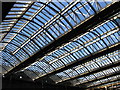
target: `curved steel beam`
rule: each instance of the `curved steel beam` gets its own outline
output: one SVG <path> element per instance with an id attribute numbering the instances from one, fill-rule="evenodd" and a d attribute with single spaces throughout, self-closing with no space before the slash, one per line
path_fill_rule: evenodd
<path id="1" fill-rule="evenodd" d="M 54 9 L 54 8 L 47 4 L 42 2 L 37 2 L 42 4 L 45 5 L 51 9 L 56 13 L 57 13 L 62 17 L 64 18 L 64 19 L 71 27 L 73 30 L 73 27 L 70 23 L 65 17 L 63 17 L 65 16 L 60 13 L 59 13 L 60 12 Z M 58 9 L 59 9 L 59 8 L 58 7 Z"/>
<path id="2" fill-rule="evenodd" d="M 28 36 L 23 34 L 12 31 L 5 31 L 1 33 L 8 33 L 6 32 L 11 33 L 15 33 L 25 37 L 31 40 L 31 42 L 32 40 L 34 44 L 35 43 L 41 50 L 41 47 L 34 41 L 35 40 L 28 37 Z M 27 52 L 23 49 L 25 52 L 26 53 L 30 56 Z M 15 45 L 14 43 L 14 45 L 18 47 L 18 45 Z M 8 44 L 10 43 L 9 41 Z M 3 41 L 2 43 L 4 43 Z M 6 41 L 5 43 L 7 43 Z M 12 44 L 13 44 L 13 43 L 12 42 Z M 20 47 L 19 46 L 19 48 L 20 48 Z"/>
<path id="3" fill-rule="evenodd" d="M 29 65 L 31 65 L 29 64 L 35 62 L 37 58 L 39 58 L 43 56 L 47 53 L 53 50 L 57 47 L 63 44 L 64 43 L 69 42 L 68 39 L 68 38 L 71 39 L 80 34 L 80 33 L 84 33 L 88 31 L 87 30 L 91 28 L 97 24 L 108 18 L 112 15 L 116 13 L 117 12 L 118 12 L 119 3 L 114 3 L 116 4 L 113 4 L 109 7 L 105 9 L 93 17 L 82 24 L 74 30 L 73 30 L 67 34 L 60 38 L 58 40 L 53 43 L 49 45 L 49 49 L 48 47 L 43 49 L 44 51 L 45 52 L 41 52 L 41 51 L 33 56 L 17 67 L 15 67 L 17 68 L 12 70 L 8 73 L 7 74 L 7 75 L 11 75 L 10 74 L 15 72 L 16 71 L 21 69 L 21 67 L 23 68 Z M 116 47 L 110 49 L 110 48 L 107 50 L 100 52 L 96 54 L 91 57 L 84 59 L 83 58 L 83 62 L 80 63 L 82 63 L 86 61 L 91 60 L 89 58 L 94 58 L 109 52 L 111 52 L 117 48 L 118 48 L 118 46 L 114 46 Z M 63 69 L 58 70 L 57 72 L 63 71 L 64 70 L 73 66 L 77 65 L 79 64 L 75 64 L 75 63 Z M 49 74 L 50 75 L 57 73 L 55 72 L 53 72 L 55 73 Z M 95 22 L 92 20 L 96 20 L 96 22 Z M 98 18 L 99 16 L 99 20 Z M 56 43 L 57 42 L 59 43 Z"/>
<path id="4" fill-rule="evenodd" d="M 25 48 L 22 48 L 19 46 L 11 42 L 1 42 L 4 43 L 8 43 L 13 45 L 21 49 L 30 57 L 30 55 L 23 49 Z M 5 47 L 5 49 L 6 49 L 6 48 Z M 8 50 L 8 49 L 7 48 L 7 50 Z"/>
<path id="5" fill-rule="evenodd" d="M 85 46 L 84 44 L 83 46 L 84 42 L 83 41 L 79 39 L 83 44 L 79 43 L 81 42 L 75 41 L 71 41 L 79 44 L 82 46 L 92 55 L 92 54 Z"/>
<path id="6" fill-rule="evenodd" d="M 113 76 L 120 74 L 120 72 L 115 72 L 111 74 L 104 77 L 99 77 L 101 78 L 94 79 L 90 81 L 83 83 L 81 84 L 85 84 L 89 83 L 103 79 Z M 75 86 L 77 86 L 81 85 L 79 84 L 77 85 Z M 93 75 L 94 75 L 94 74 L 93 73 Z"/>
<path id="7" fill-rule="evenodd" d="M 20 19 L 21 18 L 22 18 L 25 13 L 30 9 L 28 8 L 31 8 L 34 3 L 33 1 L 30 6 L 29 5 L 25 12 L 22 12 L 24 13 L 20 16 L 21 17 L 16 19 L 18 19 L 16 23 L 14 23 L 14 24 L 10 29 L 9 31 L 13 30 L 12 29 L 17 23 Z M 4 39 L 6 35 L 1 39 L 2 41 Z M 7 19 L 6 18 L 6 20 L 7 20 Z"/>
<path id="8" fill-rule="evenodd" d="M 32 22 L 33 23 L 34 23 L 39 26 L 44 30 L 47 29 L 43 27 L 39 24 L 32 20 L 31 20 L 24 18 L 19 18 L 21 19 Z M 52 35 L 51 33 L 50 33 L 46 30 L 47 33 L 55 40 L 55 39 Z M 16 19 L 17 18 L 13 18 L 11 19 Z M 8 33 L 10 32 L 9 30 Z M 8 18 L 10 19 L 12 18 Z M 3 33 L 3 32 L 2 31 L 2 33 Z"/>
<path id="9" fill-rule="evenodd" d="M 59 50 L 65 51 L 70 54 L 77 60 L 78 60 L 73 54 L 72 52 L 71 54 L 71 52 L 67 50 L 63 47 L 63 48 Z M 67 46 L 66 48 L 68 48 Z"/>
<path id="10" fill-rule="evenodd" d="M 21 61 L 15 56 L 10 52 L 9 52 L 5 50 L 6 51 L 1 51 L 9 54 L 12 56 L 14 56 L 21 64 Z"/>
<path id="11" fill-rule="evenodd" d="M 53 55 L 46 55 L 48 56 L 52 56 L 52 57 L 57 59 L 61 61 L 64 65 L 65 66 L 66 66 L 64 62 L 60 59 Z"/>
<path id="12" fill-rule="evenodd" d="M 32 39 L 26 35 L 24 34 L 12 31 L 2 31 L 4 32 L 0 32 L 1 33 L 14 33 L 19 34 L 30 39 L 31 40 L 41 49 L 41 47 L 33 40 L 35 39 Z M 25 18 L 21 18 L 21 19 L 33 22 L 34 23 L 41 27 L 44 31 L 46 29 L 37 23 L 31 20 Z M 52 34 L 47 31 L 46 31 L 54 40 L 56 39 L 52 36 Z M 14 17 L 14 19 L 15 19 L 15 18 Z"/>
<path id="13" fill-rule="evenodd" d="M 12 64 L 7 60 L 3 58 L 4 61 L 8 63 L 9 63 L 10 66 L 14 67 L 14 65 Z"/>
<path id="14" fill-rule="evenodd" d="M 92 31 L 90 32 L 99 38 L 100 38 L 101 41 L 103 41 L 103 42 L 106 45 L 107 48 L 109 48 L 108 46 L 103 39 L 101 39 L 101 35 L 99 34 L 99 32 L 96 31 L 94 31 L 97 32 L 97 34 Z M 98 34 L 98 35 L 97 35 Z"/>
<path id="15" fill-rule="evenodd" d="M 69 79 L 59 83 L 57 84 L 62 84 L 63 82 L 67 82 L 73 80 L 83 77 L 96 73 L 101 71 L 105 69 L 106 70 L 112 68 L 110 67 L 114 67 L 119 66 L 120 62 L 117 62 L 119 63 L 109 65 L 104 67 L 102 67 L 96 70 L 92 71 L 91 71 L 88 73 L 82 74 L 84 75 L 79 75 L 71 79 Z M 106 73 L 105 75 L 104 73 L 105 77 L 107 77 Z M 86 83 L 87 83 L 87 82 L 86 81 Z"/>
<path id="16" fill-rule="evenodd" d="M 33 65 L 41 69 L 47 74 L 49 73 L 47 72 L 39 66 Z M 55 68 L 51 65 L 49 65 L 53 68 L 54 68 L 55 71 Z M 62 80 L 61 77 L 60 77 L 57 75 L 61 80 Z M 39 78 L 41 77 L 39 76 L 38 76 Z"/>

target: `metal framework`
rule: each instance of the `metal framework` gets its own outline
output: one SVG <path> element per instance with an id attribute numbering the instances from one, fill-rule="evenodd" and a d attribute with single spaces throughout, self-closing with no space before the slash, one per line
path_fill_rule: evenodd
<path id="1" fill-rule="evenodd" d="M 120 62 L 120 58 L 119 54 L 120 54 L 119 48 L 120 44 L 120 11 L 120 2 L 116 2 L 108 1 L 103 0 L 102 2 L 96 1 L 92 1 L 88 2 L 85 0 L 82 2 L 75 1 L 69 2 L 65 0 L 65 2 L 56 2 L 50 2 L 42 3 L 44 2 L 21 1 L 16 1 L 13 7 L 8 14 L 1 24 L 0 29 L 0 51 L 2 62 L 0 66 L 3 70 L 2 73 L 8 75 L 14 74 L 16 72 L 23 72 L 33 80 L 39 80 L 44 77 L 47 77 L 53 80 L 57 84 L 72 83 L 69 85 L 81 87 L 84 85 L 89 88 L 102 84 L 103 81 L 107 82 L 107 80 L 111 82 L 111 78 L 119 78 L 120 67 L 119 66 Z"/>
<path id="2" fill-rule="evenodd" d="M 120 87 L 119 84 L 120 86 L 120 81 L 114 81 L 109 83 L 101 85 L 100 85 L 97 87 L 95 87 L 99 89 L 102 88 L 107 88 L 109 89 L 114 88 L 112 89 L 116 88 L 119 88 Z"/>

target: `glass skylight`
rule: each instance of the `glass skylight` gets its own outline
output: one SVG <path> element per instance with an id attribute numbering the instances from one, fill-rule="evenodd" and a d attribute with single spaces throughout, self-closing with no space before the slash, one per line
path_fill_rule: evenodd
<path id="1" fill-rule="evenodd" d="M 119 55 L 120 51 L 118 50 L 112 53 L 109 53 L 106 58 L 106 55 L 100 57 L 87 62 L 81 65 L 76 66 L 70 69 L 64 71 L 56 74 L 50 77 L 51 79 L 57 83 L 67 80 L 71 79 L 72 78 L 80 76 L 90 72 L 94 71 L 103 67 L 110 66 L 108 65 L 114 64 L 120 62 L 119 57 L 120 59 Z M 83 80 L 87 78 L 88 77 L 81 77 L 81 81 L 79 82 L 84 83 L 90 80 L 90 78 L 86 80 Z M 54 77 L 58 77 L 56 76 L 60 77 L 61 74 L 62 79 L 61 77 L 59 80 L 54 79 Z M 96 78 L 96 76 L 95 74 L 92 78 L 91 76 L 91 80 Z M 103 76 L 102 75 L 104 75 L 106 74 L 101 74 L 101 76 L 97 77 L 99 78 Z M 107 72 L 106 71 L 103 71 L 103 73 L 106 73 L 107 76 Z M 66 75 L 63 75 L 63 77 L 61 73 L 63 73 Z M 110 73 L 111 72 L 108 73 L 109 75 Z M 66 76 L 70 75 L 69 76 L 69 77 Z M 106 61 L 107 59 L 107 63 Z M 79 80 L 78 78 L 77 80 Z M 110 55 L 112 56 L 109 56 Z M 112 70 L 111 71 L 112 73 Z"/>
<path id="2" fill-rule="evenodd" d="M 120 66 L 116 66 L 118 67 L 115 67 L 105 70 L 92 74 L 88 76 L 82 77 L 79 78 L 74 80 L 70 81 L 71 82 L 73 86 L 85 83 L 88 83 L 90 81 L 102 78 L 106 76 L 108 76 L 114 74 L 118 72 L 120 72 Z"/>
<path id="3" fill-rule="evenodd" d="M 95 27 L 95 29 L 89 30 L 91 31 L 84 34 L 85 35 L 80 36 L 71 42 L 63 46 L 62 46 L 58 49 L 45 56 L 37 62 L 33 65 L 35 65 L 40 62 L 41 63 L 40 66 L 44 65 L 44 67 L 42 69 L 46 71 L 46 69 L 48 66 L 53 68 L 54 69 L 46 73 L 46 74 L 49 73 L 54 72 L 54 71 L 64 67 L 68 65 L 83 59 L 84 57 L 88 57 L 88 56 L 93 54 L 113 45 L 116 45 L 119 41 L 119 39 L 117 38 L 119 35 L 119 30 L 117 26 L 113 22 L 109 21 L 106 22 L 102 24 L 98 26 L 100 27 Z M 79 67 L 82 67 L 86 68 L 82 70 L 81 69 L 82 73 L 87 73 L 92 70 L 98 69 L 99 67 L 106 66 L 113 63 L 115 61 L 108 60 L 110 59 L 105 56 L 104 56 L 100 58 L 103 58 L 101 59 L 95 60 L 85 64 Z M 75 72 L 74 74 L 72 73 L 73 74 L 67 73 L 72 76 L 69 77 L 69 78 L 75 76 L 76 76 L 81 73 L 79 73 Z M 42 74 L 41 76 L 35 77 L 37 78 L 43 76 Z M 103 32 L 98 32 L 101 30 Z M 67 76 L 69 75 L 66 75 L 66 78 L 68 78 Z M 105 29 L 100 29 L 100 28 L 104 28 Z M 87 66 L 88 67 L 83 67 L 85 66 Z M 99 64 L 100 61 L 100 66 Z M 103 61 L 104 59 L 104 63 Z M 117 59 L 116 61 L 118 61 Z M 96 63 L 97 61 L 97 65 Z M 73 72 L 75 71 L 71 71 Z M 34 74 L 34 71 L 33 72 Z"/>
<path id="4" fill-rule="evenodd" d="M 120 77 L 120 75 L 115 75 L 117 76 L 113 76 L 108 78 L 102 79 L 98 81 L 97 81 L 87 84 L 87 87 L 90 87 L 100 85 L 105 83 L 114 81 L 119 79 Z"/>
<path id="5" fill-rule="evenodd" d="M 0 35 L 0 55 L 1 53 L 0 60 L 1 58 L 0 66 L 3 70 L 2 74 L 5 74 L 31 57 L 46 47 L 49 47 L 49 45 L 57 40 L 77 27 L 86 22 L 100 12 L 115 2 L 102 0 L 100 3 L 99 0 L 92 0 L 89 2 L 86 0 L 84 0 L 81 2 L 74 0 L 70 2 L 67 0 L 64 2 L 57 0 L 59 2 L 43 2 L 21 1 L 16 1 L 13 7 L 8 14 L 1 24 L 0 29 L 1 30 Z M 65 43 L 54 50 L 46 54 L 42 58 L 38 58 L 36 62 L 33 63 L 29 66 L 20 71 L 23 72 L 33 80 L 34 80 L 47 75 L 68 66 L 83 60 L 90 57 L 90 56 L 94 55 L 118 45 L 119 45 L 120 41 L 120 37 L 119 24 L 120 20 L 117 15 L 115 15 L 93 27 L 89 29 L 86 33 L 82 33 L 71 40 L 67 43 Z M 63 71 L 50 76 L 49 78 L 53 80 L 56 83 L 66 81 L 74 78 L 78 79 L 71 80 L 70 83 L 74 86 L 81 84 L 85 84 L 89 87 L 110 81 L 115 80 L 120 77 L 119 75 L 105 79 L 102 79 L 98 81 L 94 81 L 93 83 L 89 83 L 90 81 L 102 78 L 105 76 L 108 76 L 120 71 L 120 66 L 115 67 L 111 67 L 111 69 L 104 70 L 99 72 L 77 78 L 79 76 L 98 70 L 103 67 L 106 67 L 114 64 L 118 64 L 120 61 L 119 57 L 120 50 L 116 50 L 111 53 L 107 53 L 107 54 L 99 57 L 78 65 Z"/>

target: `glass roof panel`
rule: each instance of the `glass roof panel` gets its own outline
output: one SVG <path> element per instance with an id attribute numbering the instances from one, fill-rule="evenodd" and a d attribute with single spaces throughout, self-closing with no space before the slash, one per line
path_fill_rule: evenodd
<path id="1" fill-rule="evenodd" d="M 90 83 L 87 84 L 87 87 L 90 87 L 102 84 L 113 81 L 118 80 L 116 79 L 120 78 L 120 75 L 115 75 L 117 76 L 108 77 L 110 78 L 101 79 L 101 80 Z"/>
<path id="2" fill-rule="evenodd" d="M 100 27 L 96 27 L 83 35 L 78 37 L 79 38 L 76 38 L 73 42 L 69 42 L 71 43 L 65 45 L 54 51 L 50 54 L 47 57 L 47 55 L 42 58 L 44 59 L 40 59 L 40 61 L 38 62 L 46 61 L 49 65 L 54 67 L 56 70 L 62 67 L 66 67 L 64 66 L 72 63 L 85 57 L 86 56 L 91 55 L 89 54 L 97 52 L 109 46 L 110 46 L 114 45 L 119 42 L 119 38 L 118 40 L 116 37 L 119 37 L 117 35 L 119 32 L 117 25 L 113 24 L 113 22 L 111 21 L 107 21 L 102 24 L 98 26 Z M 98 61 L 94 61 L 96 60 L 89 62 L 91 63 L 87 63 L 83 65 L 86 66 L 85 69 L 82 70 L 79 72 L 84 71 L 83 73 L 86 73 L 92 70 L 98 69 L 100 67 L 108 65 L 113 63 L 115 61 L 112 61 L 108 58 L 106 56 L 102 56 L 104 57 L 101 57 L 101 59 L 97 59 Z M 96 29 L 101 27 L 104 27 L 105 29 L 106 30 L 101 32 L 103 33 L 98 33 L 100 32 Z M 44 43 L 42 44 L 45 45 L 45 43 L 44 38 L 41 38 Z M 110 35 L 114 35 L 115 37 L 113 37 L 117 39 L 112 39 L 114 38 Z M 113 41 L 112 43 L 109 39 L 111 38 Z M 111 26 L 115 28 L 111 28 L 108 26 L 113 25 Z M 108 44 L 105 42 L 109 42 Z M 98 60 L 102 60 L 103 61 L 100 61 Z M 78 56 L 77 54 L 78 52 Z M 49 58 L 50 57 L 52 58 Z M 50 59 L 47 59 L 48 58 Z M 60 59 L 57 59 L 58 58 Z"/>
<path id="3" fill-rule="evenodd" d="M 114 67 L 109 69 L 103 70 L 99 72 L 91 74 L 90 75 L 78 78 L 71 81 L 70 81 L 72 84 L 74 86 L 86 83 L 90 83 L 88 82 L 91 81 L 102 78 L 106 76 L 109 76 L 114 74 L 118 72 L 120 72 L 120 66 L 116 66 L 118 67 Z M 114 77 L 113 76 L 113 78 L 114 78 Z M 110 79 L 111 79 L 111 78 L 110 77 Z M 84 80 L 85 79 L 87 80 Z M 75 82 L 76 81 L 78 82 Z"/>
<path id="4" fill-rule="evenodd" d="M 66 78 L 62 80 L 63 82 L 64 81 L 71 78 L 86 74 L 87 73 L 94 71 L 97 69 L 101 69 L 100 68 L 108 66 L 113 63 L 116 63 L 120 62 L 119 58 L 118 60 L 117 58 L 116 62 L 115 61 L 111 61 L 111 57 L 114 57 L 119 56 L 119 52 L 120 52 L 118 49 L 117 51 L 115 51 L 111 53 L 107 54 L 107 55 L 109 58 L 106 57 L 106 55 L 100 57 L 87 62 L 81 65 L 76 66 L 70 69 L 64 71 L 62 72 L 66 72 L 69 76 L 69 78 L 66 77 Z M 120 68 L 118 67 L 116 68 L 112 69 L 114 68 L 107 70 L 103 71 L 100 75 L 99 73 L 99 77 L 95 73 L 94 77 L 92 77 L 93 75 L 91 77 L 91 75 L 85 78 L 89 79 L 87 80 L 90 81 L 96 78 L 97 77 L 98 78 L 104 77 L 102 76 L 113 74 L 113 72 L 116 72 L 114 69 Z M 58 83 L 62 81 L 61 80 L 57 82 L 55 83 Z M 58 73 L 54 75 L 59 75 L 59 73 Z M 112 54 L 111 55 L 111 56 L 108 55 Z M 69 70 L 70 72 L 71 73 L 68 72 Z M 53 81 L 55 81 L 54 78 Z"/>
<path id="5" fill-rule="evenodd" d="M 90 2 L 90 5 L 86 0 L 83 2 L 48 2 L 44 3 L 36 2 L 25 2 L 21 2 L 17 1 L 16 3 L 8 14 L 6 18 L 10 18 L 8 20 L 4 20 L 3 23 L 4 24 L 2 28 L 3 29 L 10 32 L 4 33 L 7 35 L 0 40 L 6 42 L 8 42 L 4 45 L 3 60 L 3 68 L 5 68 L 6 69 L 4 73 L 8 72 L 10 70 L 29 58 L 36 53 L 46 47 L 51 43 L 58 39 L 69 32 L 73 29 L 87 20 L 94 16 L 96 12 L 100 12 L 103 8 L 107 7 L 110 3 L 100 2 Z M 107 21 L 92 29 L 86 33 L 82 35 L 79 36 L 72 41 L 66 44 L 61 46 L 52 52 L 51 52 L 47 54 L 36 62 L 31 65 L 23 70 L 25 74 L 29 76 L 33 80 L 58 70 L 82 59 L 109 47 L 115 45 L 120 41 L 118 37 L 119 35 L 119 31 L 118 26 L 108 19 Z M 120 62 L 117 60 L 113 58 L 119 58 L 116 56 L 112 56 L 108 55 L 108 57 L 112 58 L 111 60 L 104 56 L 75 67 L 56 74 L 50 77 L 53 81 L 58 82 L 64 81 L 82 74 L 88 73 L 95 70 L 100 68 L 100 67 L 109 65 L 113 63 Z M 81 83 L 92 80 L 96 79 L 96 75 L 89 75 L 91 76 L 84 77 L 77 80 Z M 111 70 L 112 71 L 108 73 L 110 74 L 115 70 Z M 91 5 L 93 6 L 91 9 Z M 106 72 L 103 73 L 107 73 L 107 70 Z M 13 20 L 13 22 L 10 21 Z M 93 10 L 95 9 L 96 11 Z M 5 26 L 10 26 L 8 27 Z"/>

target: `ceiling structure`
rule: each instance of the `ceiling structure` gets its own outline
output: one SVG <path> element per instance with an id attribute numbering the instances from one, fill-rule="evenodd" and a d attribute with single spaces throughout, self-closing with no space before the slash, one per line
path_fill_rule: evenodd
<path id="1" fill-rule="evenodd" d="M 75 0 L 69 2 L 69 0 L 64 0 L 64 2 L 60 2 L 59 0 L 56 2 L 43 2 L 21 1 L 16 1 L 10 5 L 14 4 L 3 20 L 0 26 L 0 55 L 1 61 L 0 65 L 2 69 L 1 74 L 5 76 L 5 77 L 10 76 L 14 74 L 20 75 L 20 72 L 28 77 L 33 81 L 39 81 L 44 80 L 48 82 L 52 81 L 53 84 L 71 86 L 88 89 L 91 88 L 102 88 L 106 87 L 111 88 L 118 88 L 120 81 L 120 49 L 119 51 L 120 43 L 120 1 L 116 2 L 104 0 L 98 1 L 100 0 L 93 0 L 89 2 L 86 0 L 79 2 Z"/>
<path id="2" fill-rule="evenodd" d="M 2 5 L 2 20 L 4 20 L 6 16 L 15 3 L 16 2 L 2 2 L 1 5 L 2 3 L 1 7 Z M 7 7 L 6 8 L 6 6 L 7 6 Z"/>

